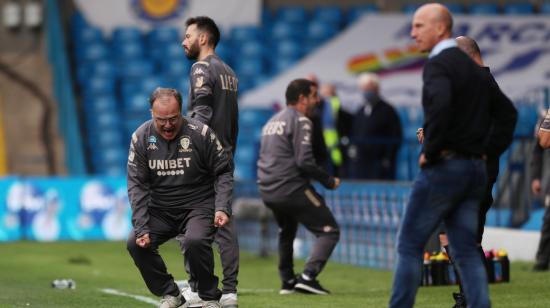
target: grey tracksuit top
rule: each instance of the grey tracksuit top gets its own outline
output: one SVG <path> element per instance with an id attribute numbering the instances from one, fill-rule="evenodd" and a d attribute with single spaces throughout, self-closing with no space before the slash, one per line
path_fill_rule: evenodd
<path id="1" fill-rule="evenodd" d="M 132 135 L 128 160 L 127 180 L 129 200 L 132 208 L 132 221 L 137 237 L 149 232 L 147 225 L 149 218 L 148 208 L 176 209 L 209 208 L 223 211 L 230 215 L 233 182 L 232 169 L 232 161 L 213 131 L 208 126 L 187 117 L 183 117 L 183 123 L 179 133 L 173 140 L 167 141 L 156 132 L 153 120 L 149 120 L 140 126 Z"/>
<path id="2" fill-rule="evenodd" d="M 200 61 L 193 64 L 190 73 L 190 89 L 188 105 L 188 114 L 190 117 L 208 125 L 213 129 L 225 148 L 234 153 L 236 146 L 238 131 L 238 105 L 237 101 L 238 85 L 238 80 L 232 69 L 220 59 L 217 55 L 213 54 Z"/>
<path id="3" fill-rule="evenodd" d="M 262 129 L 261 144 L 259 159 L 257 164 L 258 168 L 258 181 L 260 191 L 270 199 L 276 200 L 283 198 L 300 189 L 304 188 L 310 184 L 310 179 L 318 180 L 323 186 L 328 188 L 334 186 L 334 178 L 327 173 L 324 169 L 317 165 L 314 159 L 311 145 L 312 123 L 307 117 L 291 107 L 287 107 L 272 117 Z"/>

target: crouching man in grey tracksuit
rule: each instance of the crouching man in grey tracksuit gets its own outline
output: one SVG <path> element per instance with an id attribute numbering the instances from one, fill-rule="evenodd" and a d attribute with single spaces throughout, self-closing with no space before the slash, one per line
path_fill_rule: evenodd
<path id="1" fill-rule="evenodd" d="M 213 273 L 214 266 L 212 244 L 216 229 L 228 223 L 231 212 L 231 199 L 233 183 L 232 168 L 232 161 L 213 131 L 209 127 L 187 117 L 181 115 L 182 100 L 180 94 L 174 89 L 157 88 L 150 98 L 152 118 L 137 129 L 132 136 L 128 160 L 128 194 L 132 209 L 132 217 L 133 229 L 127 242 L 127 247 L 147 286 L 152 293 L 161 297 L 161 308 L 178 307 L 186 303 L 172 276 L 168 273 L 164 262 L 158 252 L 158 246 L 179 234 L 184 234 L 185 257 L 188 261 L 191 274 L 196 277 L 199 296 L 205 301 L 204 307 L 219 307 L 218 301 L 221 295 L 218 285 L 218 279 Z"/>

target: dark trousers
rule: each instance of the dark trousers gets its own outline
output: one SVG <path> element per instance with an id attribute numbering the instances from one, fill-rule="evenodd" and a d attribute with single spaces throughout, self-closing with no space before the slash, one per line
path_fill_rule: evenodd
<path id="1" fill-rule="evenodd" d="M 324 199 L 311 187 L 304 189 L 292 194 L 285 200 L 279 201 L 270 200 L 270 196 L 262 194 L 263 201 L 273 212 L 276 220 L 280 228 L 279 235 L 279 273 L 282 280 L 287 281 L 293 279 L 295 275 L 294 271 L 293 256 L 293 244 L 298 228 L 298 223 L 302 224 L 317 237 L 311 253 L 305 265 L 303 273 L 314 279 L 322 270 L 330 256 L 339 239 L 340 233 L 338 225 L 330 210 L 326 205 Z"/>
<path id="2" fill-rule="evenodd" d="M 135 233 L 131 231 L 127 243 L 127 248 L 150 291 L 157 296 L 161 296 L 169 294 L 175 296 L 180 293 L 172 275 L 167 272 L 166 266 L 158 251 L 159 246 L 179 234 L 184 234 L 185 238 L 182 244 L 185 248 L 185 257 L 188 261 L 192 276 L 197 278 L 198 295 L 204 300 L 218 300 L 222 293 L 217 289 L 218 279 L 214 274 L 214 268 L 213 253 L 211 245 L 214 238 L 215 228 L 213 224 L 213 211 L 209 209 L 195 209 L 171 211 L 152 208 L 148 210 L 150 217 L 148 224 L 150 231 L 151 246 L 147 248 L 137 247 Z"/>
<path id="3" fill-rule="evenodd" d="M 223 286 L 222 294 L 236 293 L 237 291 L 239 264 L 239 251 L 238 238 L 236 229 L 236 225 L 233 220 L 233 218 L 230 218 L 229 223 L 217 230 L 214 240 L 218 246 L 219 249 L 224 278 L 222 282 Z M 185 268 L 190 275 L 189 280 L 189 284 L 192 290 L 196 292 L 197 288 L 197 282 L 194 276 L 190 274 L 188 261 L 185 259 Z M 180 235 L 176 238 L 180 243 L 180 247 L 184 253 L 185 249 L 182 244 L 185 237 L 185 235 Z"/>
<path id="4" fill-rule="evenodd" d="M 550 260 L 550 209 L 548 206 L 545 211 L 543 219 L 543 223 L 541 231 L 541 235 L 537 252 L 536 256 L 536 260 L 537 264 L 548 265 Z"/>
<path id="5" fill-rule="evenodd" d="M 493 203 L 492 190 L 494 185 L 496 181 L 496 177 L 489 177 L 487 186 L 485 192 L 484 196 L 480 204 L 479 218 L 478 222 L 477 243 L 481 245 L 484 231 L 484 227 L 486 220 L 486 215 Z"/>

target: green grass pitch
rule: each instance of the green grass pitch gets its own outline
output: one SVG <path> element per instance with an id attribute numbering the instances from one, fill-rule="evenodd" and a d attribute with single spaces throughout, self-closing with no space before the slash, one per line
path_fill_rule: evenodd
<path id="1" fill-rule="evenodd" d="M 0 307 L 154 307 L 151 303 L 142 302 L 133 298 L 103 293 L 101 289 L 109 288 L 128 294 L 144 296 L 158 301 L 147 289 L 122 242 L 59 242 L 53 243 L 16 242 L 0 244 Z M 239 306 L 243 308 L 253 307 L 386 307 L 390 292 L 392 275 L 390 271 L 377 270 L 333 263 L 329 263 L 319 278 L 325 287 L 332 291 L 332 295 L 324 296 L 297 294 L 282 296 L 277 293 L 280 286 L 276 268 L 276 257 L 261 258 L 249 253 L 242 253 L 239 281 Z M 490 290 L 493 307 L 550 307 L 550 272 L 534 273 L 530 271 L 532 263 L 512 263 L 512 283 L 491 285 Z M 458 287 L 420 287 L 415 307 L 453 307 L 451 292 L 456 291 Z M 178 279 L 186 279 L 182 259 L 176 244 L 171 242 L 162 246 L 161 251 L 170 272 Z M 54 289 L 49 284 L 56 278 L 73 278 L 77 285 L 75 290 Z M 300 271 L 303 261 L 296 261 L 296 270 Z M 216 270 L 220 276 L 220 269 L 217 263 Z"/>

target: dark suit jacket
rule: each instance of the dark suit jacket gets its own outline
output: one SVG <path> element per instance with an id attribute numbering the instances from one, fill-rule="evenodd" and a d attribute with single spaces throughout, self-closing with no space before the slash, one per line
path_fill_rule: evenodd
<path id="1" fill-rule="evenodd" d="M 451 47 L 444 50 L 427 61 L 423 73 L 423 82 L 422 103 L 424 111 L 424 138 L 423 151 L 429 162 L 436 162 L 440 157 L 442 150 L 448 150 L 467 155 L 475 155 L 479 156 L 487 154 L 488 147 L 487 142 L 490 130 L 503 131 L 501 120 L 491 121 L 492 115 L 498 114 L 500 90 L 490 75 L 480 67 L 466 54 L 456 47 Z"/>

